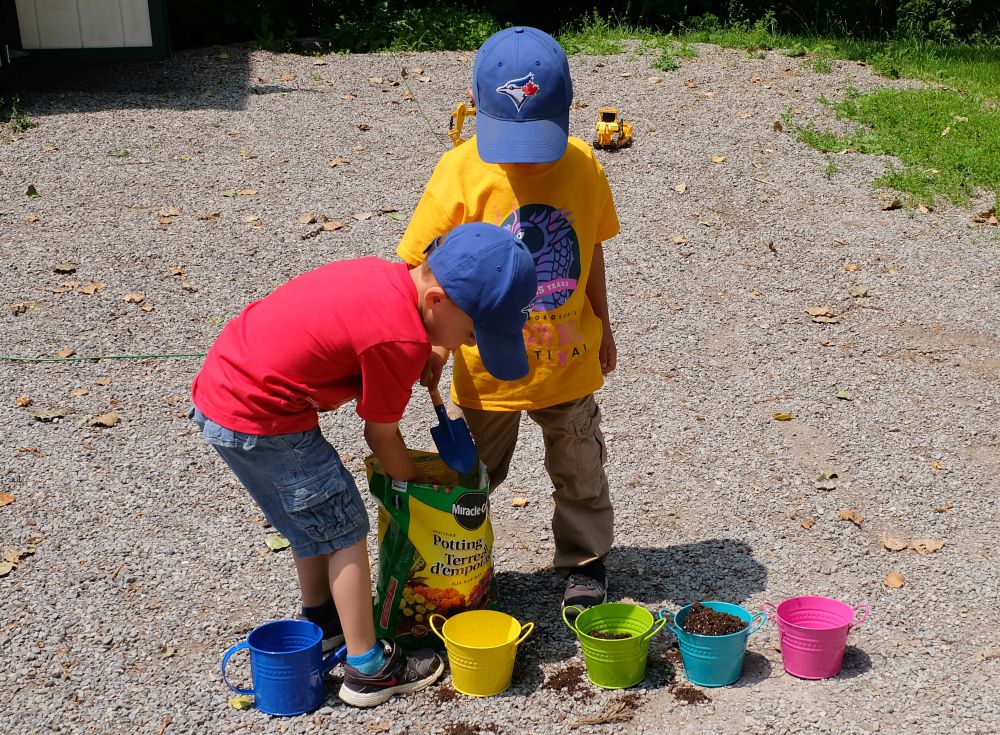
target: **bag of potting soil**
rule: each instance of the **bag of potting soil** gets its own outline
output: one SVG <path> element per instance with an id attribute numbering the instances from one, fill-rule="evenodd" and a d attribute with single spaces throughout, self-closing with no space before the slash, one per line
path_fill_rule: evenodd
<path id="1" fill-rule="evenodd" d="M 497 599 L 492 560 L 493 533 L 489 512 L 488 476 L 482 464 L 472 472 L 461 476 L 443 463 L 437 454 L 411 450 L 410 455 L 424 476 L 430 478 L 434 484 L 395 481 L 385 474 L 374 454 L 365 460 L 370 490 L 378 502 L 379 569 L 374 608 L 376 635 L 392 637 L 406 647 L 441 647 L 441 642 L 430 630 L 428 619 L 433 612 L 447 617 L 466 610 L 497 608 Z"/>

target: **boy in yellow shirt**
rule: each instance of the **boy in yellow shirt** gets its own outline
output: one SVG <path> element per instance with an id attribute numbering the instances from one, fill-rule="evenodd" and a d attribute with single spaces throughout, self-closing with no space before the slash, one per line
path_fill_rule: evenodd
<path id="1" fill-rule="evenodd" d="M 534 28 L 516 27 L 497 32 L 480 47 L 472 76 L 477 107 L 477 136 L 441 156 L 396 252 L 413 267 L 422 262 L 427 243 L 461 223 L 483 221 L 507 228 L 532 251 L 538 278 L 538 292 L 523 332 L 531 371 L 523 379 L 506 382 L 493 377 L 485 368 L 478 348 L 463 346 L 455 355 L 452 400 L 462 408 L 494 488 L 506 478 L 516 442 L 522 410 L 543 429 L 545 465 L 554 486 L 555 509 L 552 521 L 555 570 L 567 579 L 563 605 L 592 606 L 607 599 L 605 559 L 613 544 L 613 513 L 605 471 L 606 449 L 600 429 L 600 412 L 593 395 L 616 365 L 617 354 L 608 311 L 602 242 L 618 233 L 619 225 L 606 175 L 587 144 L 567 134 L 573 86 L 565 54 L 554 38 Z M 421 381 L 436 386 L 448 351 L 434 350 Z"/>

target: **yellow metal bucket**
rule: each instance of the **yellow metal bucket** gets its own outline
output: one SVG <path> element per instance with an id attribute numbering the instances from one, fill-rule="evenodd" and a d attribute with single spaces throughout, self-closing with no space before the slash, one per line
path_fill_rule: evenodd
<path id="1" fill-rule="evenodd" d="M 533 631 L 534 623 L 530 622 L 522 626 L 518 620 L 504 613 L 490 610 L 471 610 L 446 618 L 438 613 L 430 616 L 429 623 L 433 631 L 444 641 L 452 674 L 452 682 L 455 689 L 463 694 L 482 697 L 494 695 L 504 691 L 510 686 L 517 647 Z"/>

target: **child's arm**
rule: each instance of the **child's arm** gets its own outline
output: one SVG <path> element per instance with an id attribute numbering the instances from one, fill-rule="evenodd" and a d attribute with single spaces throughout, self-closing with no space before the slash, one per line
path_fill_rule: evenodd
<path id="1" fill-rule="evenodd" d="M 410 457 L 398 428 L 398 423 L 382 423 L 366 422 L 364 432 L 365 439 L 381 464 L 386 474 L 391 478 L 402 481 L 426 481 Z"/>
<path id="2" fill-rule="evenodd" d="M 611 325 L 608 308 L 605 261 L 602 243 L 596 243 L 586 288 L 586 294 L 595 314 L 603 322 L 602 339 L 599 352 L 602 374 L 606 375 L 614 370 L 617 364 L 617 350 Z"/>
<path id="3" fill-rule="evenodd" d="M 437 388 L 444 366 L 447 362 L 451 351 L 444 347 L 434 346 L 428 357 L 427 361 L 420 378 L 420 384 L 430 389 Z"/>

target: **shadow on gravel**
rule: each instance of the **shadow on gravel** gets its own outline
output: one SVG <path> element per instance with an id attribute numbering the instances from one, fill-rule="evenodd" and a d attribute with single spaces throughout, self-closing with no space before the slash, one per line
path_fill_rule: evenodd
<path id="1" fill-rule="evenodd" d="M 868 654 L 861 649 L 851 645 L 847 645 L 845 651 L 841 671 L 835 678 L 837 680 L 845 680 L 854 678 L 872 670 L 872 660 Z"/>
<path id="2" fill-rule="evenodd" d="M 242 110 L 250 93 L 260 93 L 255 87 L 264 82 L 264 93 L 280 90 L 287 93 L 296 92 L 298 80 L 291 74 L 289 79 L 260 80 L 251 78 L 251 48 L 227 45 L 180 52 L 163 61 L 98 62 L 83 63 L 56 60 L 17 67 L 16 71 L 3 81 L 0 96 L 19 96 L 19 109 L 33 116 L 108 110 L 148 109 L 197 110 L 207 109 Z"/>
<path id="3" fill-rule="evenodd" d="M 615 547 L 608 560 L 609 578 L 609 601 L 628 598 L 646 607 L 656 615 L 662 609 L 674 610 L 693 601 L 716 600 L 741 603 L 763 591 L 767 569 L 753 558 L 751 548 L 741 540 L 719 538 L 668 547 Z M 534 621 L 536 630 L 518 653 L 517 665 L 526 669 L 515 672 L 519 691 L 533 690 L 544 681 L 538 664 L 564 661 L 578 656 L 576 637 L 561 618 L 561 601 L 564 583 L 551 569 L 529 573 L 507 570 L 496 573 L 500 599 L 504 610 L 522 622 Z M 757 680 L 769 677 L 771 665 L 761 656 L 763 663 L 758 662 L 756 653 L 747 672 Z M 659 657 L 661 650 L 673 645 L 672 638 L 661 632 L 651 642 L 651 662 Z M 666 671 L 656 679 L 668 682 Z"/>

